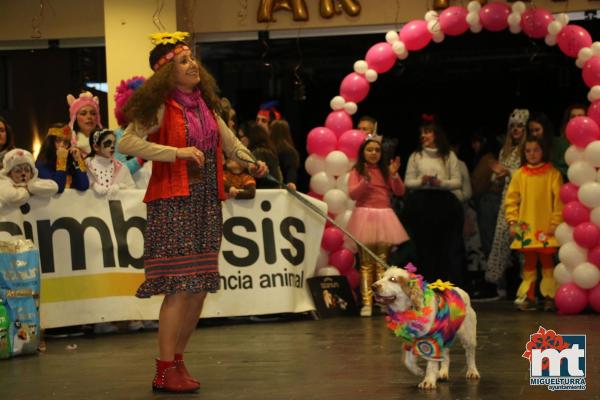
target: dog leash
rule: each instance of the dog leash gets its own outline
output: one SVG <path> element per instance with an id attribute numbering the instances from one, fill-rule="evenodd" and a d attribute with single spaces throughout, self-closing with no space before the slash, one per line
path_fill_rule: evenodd
<path id="1" fill-rule="evenodd" d="M 318 207 L 308 200 L 295 190 L 288 187 L 280 182 L 269 173 L 263 177 L 283 189 L 284 189 L 294 197 L 294 198 L 317 214 L 325 219 L 334 226 L 339 229 L 380 265 L 387 269 L 391 267 L 346 229 L 341 226 L 326 213 L 323 213 Z M 257 160 L 252 153 L 243 149 L 238 149 L 235 154 L 238 159 L 257 166 Z"/>

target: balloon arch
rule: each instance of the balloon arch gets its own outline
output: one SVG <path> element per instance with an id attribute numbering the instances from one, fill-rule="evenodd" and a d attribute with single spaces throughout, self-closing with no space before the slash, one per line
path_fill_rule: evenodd
<path id="1" fill-rule="evenodd" d="M 496 1 L 482 6 L 476 1 L 471 1 L 467 7 L 453 5 L 440 13 L 428 11 L 423 20 L 413 20 L 404 25 L 399 33 L 392 30 L 385 35 L 386 42 L 377 43 L 368 50 L 364 59 L 354 62 L 354 71 L 344 78 L 340 86 L 340 94 L 330 101 L 331 112 L 326 119 L 325 126 L 312 129 L 307 137 L 307 148 L 309 155 L 305 163 L 306 170 L 311 175 L 309 195 L 327 202 L 330 214 L 340 226 L 346 227 L 355 204 L 348 196 L 348 174 L 357 156 L 358 148 L 365 139 L 364 133 L 353 129 L 352 115 L 358 111 L 358 104 L 367 97 L 371 83 L 394 66 L 397 59 L 406 59 L 411 51 L 420 51 L 432 41 L 440 44 L 446 36 L 458 36 L 468 32 L 478 33 L 483 29 L 494 32 L 508 29 L 515 34 L 522 32 L 532 39 L 543 39 L 548 46 L 557 45 L 567 57 L 575 58 L 577 67 L 581 68 L 584 82 L 590 88 L 588 99 L 591 103 L 586 116 L 573 118 L 566 127 L 566 135 L 571 145 L 565 154 L 570 182 L 561 187 L 560 197 L 564 203 L 564 222 L 556 229 L 556 236 L 561 246 L 559 253 L 560 263 L 556 266 L 554 274 L 559 287 L 556 293 L 556 303 L 561 313 L 579 313 L 589 304 L 595 311 L 600 312 L 600 78 L 600 42 L 593 43 L 590 34 L 580 26 L 570 25 L 566 13 L 554 17 L 546 8 L 528 7 L 521 0 L 510 5 Z M 352 287 L 357 288 L 360 279 L 358 272 L 353 268 L 356 246 L 337 228 L 329 224 L 325 230 L 317 266 L 319 275 L 345 275 Z"/>

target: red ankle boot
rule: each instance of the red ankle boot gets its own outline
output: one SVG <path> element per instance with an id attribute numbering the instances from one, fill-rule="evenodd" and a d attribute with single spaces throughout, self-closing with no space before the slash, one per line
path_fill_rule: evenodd
<path id="1" fill-rule="evenodd" d="M 177 365 L 175 361 L 163 361 L 156 358 L 156 374 L 153 381 L 152 386 L 153 391 L 161 391 L 179 393 L 193 392 L 199 389 L 199 385 L 184 378 L 177 369 Z"/>
<path id="2" fill-rule="evenodd" d="M 200 382 L 191 375 L 187 369 L 184 363 L 183 356 L 183 354 L 181 354 L 175 353 L 175 357 L 174 360 L 176 364 L 176 368 L 181 375 L 186 379 L 200 385 Z"/>

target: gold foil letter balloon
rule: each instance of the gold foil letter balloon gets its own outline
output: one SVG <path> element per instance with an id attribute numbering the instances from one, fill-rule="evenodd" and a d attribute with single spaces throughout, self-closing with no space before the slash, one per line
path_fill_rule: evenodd
<path id="1" fill-rule="evenodd" d="M 335 14 L 341 14 L 342 10 L 351 16 L 357 16 L 361 10 L 361 6 L 357 0 L 320 0 L 320 15 L 324 18 L 331 18 Z"/>
<path id="2" fill-rule="evenodd" d="M 279 10 L 285 10 L 293 12 L 293 19 L 296 21 L 305 21 L 309 20 L 308 11 L 304 0 L 261 0 L 259 6 L 257 17 L 257 22 L 274 22 L 273 13 Z"/>

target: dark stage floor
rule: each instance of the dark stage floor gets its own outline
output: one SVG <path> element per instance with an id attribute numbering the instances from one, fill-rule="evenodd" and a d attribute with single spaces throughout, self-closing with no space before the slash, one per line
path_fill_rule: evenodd
<path id="1" fill-rule="evenodd" d="M 482 378 L 478 383 L 467 382 L 464 377 L 465 362 L 459 343 L 455 343 L 449 381 L 440 383 L 437 391 L 423 392 L 416 388 L 419 378 L 411 375 L 402 364 L 400 343 L 385 326 L 382 315 L 371 319 L 342 318 L 313 321 L 309 320 L 262 323 L 209 324 L 200 328 L 192 339 L 187 357 L 189 369 L 201 380 L 203 386 L 197 395 L 154 395 L 150 389 L 154 366 L 156 336 L 155 332 L 48 341 L 47 353 L 0 362 L 0 400 L 38 399 L 162 399 L 175 398 L 228 399 L 475 399 L 600 399 L 600 316 L 593 314 L 567 316 L 538 312 L 525 313 L 515 311 L 509 302 L 475 303 L 479 318 L 477 362 Z M 583 392 L 550 392 L 543 386 L 529 386 L 529 362 L 521 356 L 530 334 L 536 332 L 539 324 L 560 334 L 587 334 L 587 390 Z M 76 343 L 79 349 L 72 351 L 65 349 L 69 343 Z"/>

